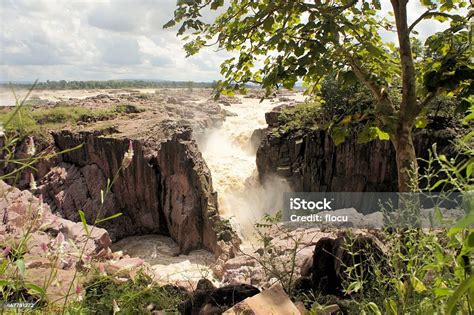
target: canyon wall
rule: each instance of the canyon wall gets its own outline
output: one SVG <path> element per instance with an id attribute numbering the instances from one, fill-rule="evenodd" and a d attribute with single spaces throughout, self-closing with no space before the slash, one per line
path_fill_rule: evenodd
<path id="1" fill-rule="evenodd" d="M 283 134 L 273 132 L 279 127 L 278 116 L 281 109 L 277 108 L 266 115 L 266 120 L 269 126 L 257 151 L 257 166 L 261 183 L 269 176 L 275 174 L 287 179 L 294 191 L 337 192 L 384 192 L 397 191 L 397 172 L 394 148 L 389 141 L 373 141 L 366 144 L 358 144 L 355 135 L 351 136 L 343 143 L 336 146 L 328 132 L 324 130 L 308 131 L 299 131 Z M 455 139 L 457 133 L 453 129 L 447 128 L 437 130 L 428 128 L 414 131 L 414 143 L 418 157 L 426 158 L 433 143 L 437 143 L 438 152 L 447 153 L 452 151 L 451 141 Z M 419 166 L 423 170 L 423 162 Z"/>
<path id="2" fill-rule="evenodd" d="M 155 136 L 132 140 L 134 155 L 131 165 L 119 172 L 124 154 L 128 149 L 130 137 L 103 136 L 96 132 L 82 132 L 60 131 L 53 133 L 54 144 L 58 151 L 64 150 L 83 144 L 81 148 L 61 155 L 61 159 L 40 181 L 39 191 L 53 210 L 68 219 L 75 221 L 80 221 L 78 210 L 84 210 L 88 223 L 92 223 L 98 218 L 104 218 L 122 212 L 121 216 L 99 224 L 106 229 L 114 241 L 130 235 L 157 234 L 169 236 L 177 242 L 183 254 L 195 249 L 204 248 L 219 254 L 222 250 L 220 239 L 231 240 L 233 232 L 222 223 L 218 215 L 216 197 L 213 191 L 210 173 L 191 135 L 190 129 L 182 128 L 178 130 L 168 131 L 164 130 L 148 131 Z M 108 180 L 114 182 L 108 195 L 100 192 L 106 190 Z"/>

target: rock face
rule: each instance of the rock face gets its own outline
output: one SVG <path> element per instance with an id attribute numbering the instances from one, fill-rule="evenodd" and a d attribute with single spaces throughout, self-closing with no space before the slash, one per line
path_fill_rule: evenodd
<path id="1" fill-rule="evenodd" d="M 30 224 L 31 226 L 30 230 L 32 234 L 29 246 L 30 252 L 28 253 L 34 255 L 44 251 L 40 248 L 43 243 L 49 246 L 61 232 L 64 241 L 72 240 L 76 246 L 80 248 L 86 242 L 85 232 L 82 223 L 77 223 L 55 216 L 51 211 L 48 205 L 32 195 L 30 191 L 23 191 L 8 185 L 3 181 L 0 180 L 0 216 L 2 219 L 2 225 L 0 225 L 0 242 L 3 242 L 8 236 L 19 240 Z M 91 236 L 92 241 L 87 243 L 84 253 L 87 255 L 93 255 L 98 253 L 103 249 L 107 250 L 111 244 L 111 240 L 107 231 L 100 228 L 96 228 L 91 231 Z"/>
<path id="2" fill-rule="evenodd" d="M 261 182 L 271 175 L 276 174 L 288 180 L 294 191 L 341 192 L 363 192 L 367 191 L 378 192 L 384 192 L 397 191 L 397 172 L 394 148 L 389 141 L 375 141 L 365 144 L 357 144 L 355 135 L 337 147 L 328 133 L 322 130 L 307 132 L 297 132 L 281 135 L 271 132 L 279 126 L 278 117 L 282 107 L 278 107 L 266 115 L 266 120 L 269 127 L 263 140 L 257 152 L 257 166 Z M 456 136 L 456 132 L 451 129 L 432 130 L 427 129 L 415 132 L 414 139 L 415 146 L 418 156 L 426 158 L 433 143 L 437 143 L 438 151 L 445 153 L 450 150 L 450 143 Z"/>
<path id="3" fill-rule="evenodd" d="M 343 282 L 347 280 L 346 268 L 356 268 L 352 271 L 360 275 L 364 275 L 364 280 L 368 280 L 371 275 L 371 261 L 379 261 L 388 253 L 382 244 L 375 236 L 368 234 L 361 234 L 353 237 L 340 236 L 336 238 L 323 238 L 318 241 L 315 246 L 313 255 L 311 273 L 311 287 L 314 292 L 318 292 L 324 294 L 338 295 L 339 296 L 343 295 L 342 288 Z"/>
<path id="4" fill-rule="evenodd" d="M 78 210 L 84 210 L 88 222 L 93 222 L 98 218 L 104 218 L 122 212 L 121 216 L 101 224 L 110 234 L 114 240 L 133 235 L 148 234 L 158 234 L 170 236 L 178 243 L 182 254 L 194 249 L 204 248 L 219 254 L 218 235 L 224 231 L 216 227 L 220 221 L 217 211 L 216 197 L 213 192 L 210 174 L 193 140 L 189 129 L 184 128 L 167 133 L 163 130 L 155 130 L 161 136 L 137 140 L 132 142 L 134 153 L 133 160 L 128 168 L 119 171 L 125 153 L 128 149 L 130 139 L 126 137 L 118 137 L 100 136 L 92 132 L 82 132 L 60 131 L 53 134 L 55 147 L 60 151 L 83 144 L 81 148 L 62 155 L 61 162 L 41 179 L 39 189 L 54 211 L 61 213 L 64 217 L 75 221 L 79 220 Z M 116 178 L 109 193 L 105 193 L 108 179 L 112 180 Z M 101 205 L 101 190 L 104 191 L 104 203 Z"/>
<path id="5" fill-rule="evenodd" d="M 87 236 L 82 223 L 76 223 L 59 217 L 53 214 L 47 204 L 42 203 L 40 199 L 36 198 L 28 191 L 21 191 L 0 181 L 0 217 L 3 221 L 0 225 L 0 247 L 5 255 L 10 255 L 13 250 L 20 250 L 19 243 L 24 245 L 20 248 L 24 250 L 22 257 L 25 263 L 25 272 L 24 276 L 27 281 L 43 287 L 49 281 L 55 280 L 57 285 L 46 286 L 46 293 L 51 302 L 63 297 L 74 277 L 76 266 L 83 266 L 93 259 L 104 261 L 112 256 L 110 249 L 111 241 L 105 229 L 88 227 L 91 236 Z M 18 276 L 10 268 L 1 274 L 0 278 L 13 278 Z M 84 254 L 80 260 L 80 253 Z M 28 238 L 24 237 L 28 232 Z"/>

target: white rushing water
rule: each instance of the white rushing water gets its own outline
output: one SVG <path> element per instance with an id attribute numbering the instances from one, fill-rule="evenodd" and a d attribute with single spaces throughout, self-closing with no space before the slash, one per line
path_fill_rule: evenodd
<path id="1" fill-rule="evenodd" d="M 221 107 L 237 115 L 235 116 L 227 117 L 220 128 L 213 129 L 198 137 L 198 144 L 205 160 L 211 171 L 214 189 L 218 192 L 219 211 L 223 217 L 230 219 L 233 226 L 245 242 L 252 238 L 254 224 L 266 213 L 273 213 L 280 210 L 284 192 L 289 191 L 289 187 L 284 180 L 275 177 L 262 185 L 258 182 L 256 166 L 256 148 L 253 148 L 250 139 L 254 129 L 266 128 L 265 113 L 281 103 L 268 100 L 260 101 L 260 99 L 239 97 L 243 103 Z M 296 94 L 289 97 L 297 101 L 302 101 L 304 97 L 300 94 Z"/>
<path id="2" fill-rule="evenodd" d="M 211 268 L 210 268 L 215 260 L 213 254 L 204 250 L 197 250 L 193 251 L 187 255 L 178 255 L 179 251 L 179 246 L 171 238 L 158 235 L 142 235 L 124 238 L 111 246 L 114 251 L 122 251 L 132 257 L 137 257 L 141 258 L 149 264 L 155 276 L 155 280 L 162 284 L 171 283 L 179 283 L 186 286 L 188 281 L 191 287 L 200 279 L 204 278 L 213 279 Z"/>

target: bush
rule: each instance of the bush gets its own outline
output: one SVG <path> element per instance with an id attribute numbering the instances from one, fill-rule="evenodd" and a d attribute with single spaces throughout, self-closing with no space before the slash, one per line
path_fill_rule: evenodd
<path id="1" fill-rule="evenodd" d="M 32 115 L 31 107 L 27 106 L 23 106 L 16 111 L 4 110 L 0 111 L 0 121 L 4 126 L 8 120 L 9 121 L 9 125 L 5 126 L 6 131 L 16 131 L 22 136 L 35 133 L 39 130 L 40 126 L 39 125 Z"/>
<path id="2" fill-rule="evenodd" d="M 321 105 L 316 102 L 306 102 L 284 109 L 278 118 L 282 132 L 285 133 L 296 130 L 304 129 L 308 130 L 315 130 L 321 127 L 320 123 L 319 118 L 322 112 Z"/>
<path id="3" fill-rule="evenodd" d="M 119 308 L 123 314 L 142 314 L 150 312 L 152 310 L 164 311 L 168 313 L 177 313 L 177 307 L 187 296 L 177 288 L 170 286 L 162 287 L 152 281 L 152 279 L 143 272 L 139 272 L 135 278 L 122 283 L 118 283 L 109 277 L 103 277 L 95 278 L 85 285 L 86 291 L 83 307 L 86 310 L 94 310 L 94 313 L 101 314 L 110 314 L 114 312 L 114 306 Z"/>

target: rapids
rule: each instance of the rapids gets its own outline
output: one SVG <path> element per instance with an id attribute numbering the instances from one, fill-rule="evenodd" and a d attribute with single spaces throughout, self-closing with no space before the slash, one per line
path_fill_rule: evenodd
<path id="1" fill-rule="evenodd" d="M 211 172 L 214 188 L 218 194 L 219 213 L 229 220 L 244 242 L 252 240 L 254 224 L 266 213 L 273 213 L 280 210 L 284 191 L 289 191 L 289 187 L 284 180 L 276 177 L 260 186 L 256 166 L 256 148 L 252 147 L 250 139 L 254 130 L 266 127 L 265 113 L 283 103 L 266 99 L 262 101 L 258 98 L 246 98 L 239 96 L 241 104 L 230 104 L 230 106 L 221 106 L 226 110 L 237 115 L 226 118 L 221 127 L 210 130 L 197 137 L 198 145 Z M 301 102 L 305 98 L 300 94 L 293 94 L 285 97 Z"/>

